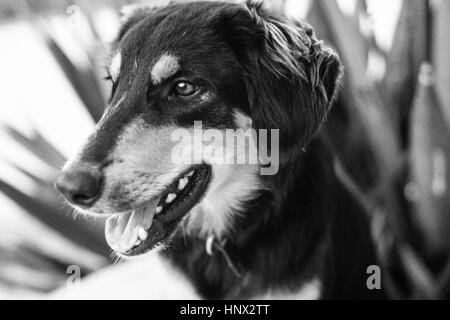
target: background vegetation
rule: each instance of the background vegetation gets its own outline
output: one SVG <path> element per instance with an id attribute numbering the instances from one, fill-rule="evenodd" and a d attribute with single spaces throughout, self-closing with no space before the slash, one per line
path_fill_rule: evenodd
<path id="1" fill-rule="evenodd" d="M 400 0 L 401 6 L 391 46 L 380 43 L 369 0 L 328 0 L 294 1 L 265 1 L 274 9 L 295 17 L 304 16 L 316 29 L 318 35 L 338 50 L 346 67 L 345 85 L 326 127 L 326 133 L 338 156 L 335 166 L 338 175 L 364 206 L 372 226 L 372 235 L 381 262 L 383 284 L 391 298 L 416 298 L 433 299 L 448 298 L 450 294 L 450 173 L 450 39 L 448 35 L 450 16 L 450 1 Z M 63 153 L 31 122 L 24 133 L 8 121 L 1 121 L 0 134 L 28 152 L 23 156 L 36 158 L 45 165 L 45 172 L 34 166 L 25 166 L 14 157 L 1 156 L 3 174 L 10 171 L 27 180 L 29 187 L 25 189 L 13 178 L 0 175 L 0 191 L 17 210 L 0 209 L 0 297 L 50 291 L 65 282 L 67 265 L 76 264 L 87 274 L 113 262 L 102 234 L 104 220 L 76 219 L 53 188 L 54 179 L 65 160 Z M 119 22 L 118 8 L 132 1 L 98 1 L 4 0 L 0 5 L 1 28 L 20 21 L 32 26 L 35 35 L 56 63 L 66 82 L 94 122 L 101 116 L 107 91 L 102 80 L 102 56 Z M 352 10 L 345 10 L 344 1 L 353 2 Z M 12 106 L 0 105 L 1 111 Z M 78 49 L 76 60 L 72 53 Z M 305 10 L 301 15 L 294 10 Z"/>

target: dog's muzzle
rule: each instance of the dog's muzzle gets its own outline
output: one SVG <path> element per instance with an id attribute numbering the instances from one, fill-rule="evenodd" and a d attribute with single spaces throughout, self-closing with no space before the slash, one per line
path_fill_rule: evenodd
<path id="1" fill-rule="evenodd" d="M 148 201 L 144 202 L 125 212 L 111 212 L 106 222 L 105 233 L 106 239 L 111 248 L 122 256 L 135 256 L 143 254 L 166 242 L 175 232 L 180 224 L 187 216 L 193 207 L 199 203 L 205 193 L 211 178 L 211 166 L 204 164 L 191 166 L 182 172 L 158 194 Z M 84 209 L 93 209 L 94 205 L 102 196 L 102 175 L 95 168 L 86 165 L 64 171 L 56 182 L 56 187 L 72 205 Z"/>

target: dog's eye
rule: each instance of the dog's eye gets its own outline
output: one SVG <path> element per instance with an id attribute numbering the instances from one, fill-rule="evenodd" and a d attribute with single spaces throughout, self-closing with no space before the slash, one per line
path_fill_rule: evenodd
<path id="1" fill-rule="evenodd" d="M 103 79 L 107 81 L 111 84 L 114 89 L 116 84 L 115 82 L 111 75 L 108 74 L 108 75 L 103 78 Z"/>
<path id="2" fill-rule="evenodd" d="M 200 88 L 186 81 L 178 81 L 180 82 L 175 83 L 173 91 L 173 95 L 185 97 L 191 96 L 198 92 Z"/>
<path id="3" fill-rule="evenodd" d="M 108 72 L 110 71 L 106 71 L 106 73 L 103 78 L 104 80 L 112 83 L 113 85 L 114 83 L 113 78 L 111 74 Z"/>
<path id="4" fill-rule="evenodd" d="M 117 87 L 117 83 L 114 80 L 111 75 L 107 74 L 103 79 L 107 81 L 111 84 L 111 88 L 110 97 L 109 99 L 111 100 L 115 93 Z"/>

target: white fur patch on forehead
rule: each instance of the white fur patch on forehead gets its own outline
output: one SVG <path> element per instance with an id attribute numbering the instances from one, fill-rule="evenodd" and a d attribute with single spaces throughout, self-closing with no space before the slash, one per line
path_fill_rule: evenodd
<path id="1" fill-rule="evenodd" d="M 109 69 L 109 72 L 111 76 L 113 81 L 116 81 L 119 75 L 120 71 L 122 57 L 120 52 L 118 52 L 112 57 Z"/>
<path id="2" fill-rule="evenodd" d="M 180 67 L 178 58 L 168 53 L 162 55 L 159 59 L 153 66 L 151 72 L 151 78 L 154 85 L 159 84 L 174 74 L 179 71 Z"/>

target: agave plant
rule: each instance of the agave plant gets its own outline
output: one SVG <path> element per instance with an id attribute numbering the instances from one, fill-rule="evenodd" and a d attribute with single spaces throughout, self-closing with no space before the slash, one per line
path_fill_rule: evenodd
<path id="1" fill-rule="evenodd" d="M 444 298 L 450 296 L 450 196 L 449 192 L 450 178 L 450 98 L 449 94 L 450 80 L 448 24 L 450 20 L 450 1 L 435 2 L 434 7 L 426 0 L 413 0 L 403 1 L 392 47 L 389 51 L 379 45 L 373 33 L 367 26 L 370 16 L 366 0 L 357 0 L 353 16 L 349 16 L 342 11 L 337 0 L 312 0 L 307 20 L 314 26 L 319 37 L 326 40 L 337 49 L 347 69 L 343 90 L 325 128 L 337 154 L 336 170 L 342 181 L 363 205 L 372 224 L 372 234 L 382 268 L 383 284 L 391 298 Z M 73 219 L 71 210 L 64 206 L 52 186 L 54 175 L 44 179 L 35 172 L 12 163 L 13 167 L 31 180 L 36 187 L 31 195 L 0 179 L 0 190 L 32 216 L 87 252 L 95 252 L 97 256 L 109 257 L 109 252 L 102 235 L 103 220 Z M 38 23 L 44 42 L 93 120 L 97 122 L 103 110 L 104 90 L 100 81 L 100 68 L 93 56 L 87 55 L 89 64 L 81 67 L 75 63 L 53 35 L 51 29 Z M 38 290 L 50 290 L 64 280 L 66 266 L 74 262 L 65 257 L 30 246 L 5 250 L 0 246 L 0 264 L 8 257 L 36 270 L 50 270 L 54 276 L 38 285 L 24 284 Z M 59 151 L 36 130 L 27 136 L 13 127 L 2 126 L 3 132 L 57 172 L 65 160 Z M 87 15 L 85 21 L 91 39 L 101 47 L 95 16 Z M 91 256 L 84 256 L 75 262 L 86 265 L 84 269 L 87 273 L 106 264 L 111 260 L 98 259 L 98 263 L 88 263 Z M 82 12 L 94 13 L 103 2 L 75 1 Z M 380 78 L 370 71 L 374 57 L 387 68 Z M 282 12 L 289 1 L 273 1 L 272 8 Z M 0 281 L 12 286 L 14 281 L 0 277 Z M 114 1 L 115 10 L 122 5 L 123 1 Z M 73 2 L 59 5 L 64 9 Z M 28 12 L 39 10 L 28 6 Z"/>

